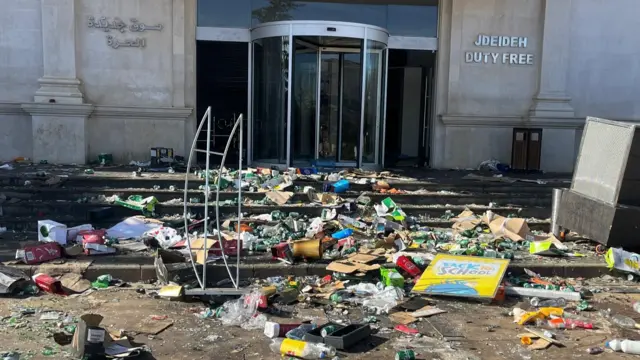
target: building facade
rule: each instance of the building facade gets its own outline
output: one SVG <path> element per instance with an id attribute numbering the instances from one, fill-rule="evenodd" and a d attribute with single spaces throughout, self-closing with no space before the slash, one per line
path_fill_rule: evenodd
<path id="1" fill-rule="evenodd" d="M 210 139 L 200 136 L 197 143 L 201 149 L 208 140 L 217 148 L 223 145 L 235 117 L 242 113 L 246 120 L 245 158 L 257 165 L 298 166 L 327 162 L 339 165 L 371 167 L 416 164 L 439 168 L 472 168 L 488 158 L 557 172 L 572 172 L 586 115 L 625 121 L 640 120 L 640 104 L 635 95 L 640 89 L 640 67 L 636 65 L 640 41 L 632 35 L 640 4 L 634 0 L 431 0 L 234 0 L 0 0 L 0 135 L 1 161 L 23 156 L 55 163 L 86 163 L 106 151 L 119 163 L 148 159 L 151 146 L 173 147 L 178 154 L 187 154 L 204 111 L 211 106 L 216 132 Z"/>

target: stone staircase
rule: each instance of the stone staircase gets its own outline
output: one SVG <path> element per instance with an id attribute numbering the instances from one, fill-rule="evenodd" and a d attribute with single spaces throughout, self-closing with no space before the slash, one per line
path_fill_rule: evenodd
<path id="1" fill-rule="evenodd" d="M 133 177 L 130 168 L 117 171 L 97 171 L 93 174 L 69 173 L 63 174 L 59 183 L 52 185 L 48 177 L 16 172 L 0 176 L 0 192 L 6 197 L 1 206 L 0 226 L 16 231 L 35 232 L 38 219 L 51 219 L 72 226 L 91 222 L 96 227 L 109 227 L 126 217 L 141 214 L 136 211 L 108 202 L 107 199 L 115 195 L 126 199 L 129 195 L 155 196 L 160 203 L 155 208 L 156 216 L 162 218 L 177 218 L 183 214 L 183 202 L 184 174 L 144 173 L 142 177 Z M 544 184 L 529 182 L 515 182 L 479 181 L 437 176 L 428 180 L 412 181 L 389 181 L 392 187 L 409 192 L 421 190 L 417 193 L 389 195 L 372 192 L 370 185 L 352 184 L 348 192 L 339 195 L 345 199 L 356 198 L 364 193 L 374 204 L 389 196 L 409 215 L 416 217 L 422 225 L 436 227 L 448 227 L 452 224 L 446 213 L 456 214 L 468 207 L 479 214 L 485 212 L 491 202 L 493 212 L 504 215 L 515 214 L 520 217 L 529 218 L 531 229 L 548 230 L 551 201 L 551 188 L 568 186 L 568 179 L 551 179 Z M 267 213 L 277 210 L 318 217 L 324 207 L 309 204 L 307 195 L 300 191 L 306 186 L 311 186 L 320 192 L 323 186 L 323 182 L 307 180 L 295 180 L 294 185 L 298 190 L 286 205 L 282 206 L 262 204 L 265 194 L 255 192 L 242 192 L 244 203 L 242 210 L 246 215 Z M 204 215 L 204 193 L 198 189 L 205 181 L 190 174 L 188 197 L 193 203 L 189 203 L 189 211 L 196 216 Z M 237 193 L 232 191 L 220 192 L 220 213 L 227 217 L 237 215 L 237 205 L 232 203 L 237 197 Z M 209 210 L 213 215 L 215 210 L 210 204 Z M 345 211 L 340 207 L 338 213 Z"/>

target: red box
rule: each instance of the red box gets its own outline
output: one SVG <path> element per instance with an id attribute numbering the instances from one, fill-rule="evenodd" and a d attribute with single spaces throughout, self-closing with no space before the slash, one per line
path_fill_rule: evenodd
<path id="1" fill-rule="evenodd" d="M 24 256 L 23 261 L 27 264 L 37 264 L 60 258 L 62 257 L 62 249 L 59 244 L 54 242 L 44 243 L 36 245 L 29 246 L 25 246 L 23 250 L 24 252 Z"/>
<path id="2" fill-rule="evenodd" d="M 224 254 L 230 256 L 236 256 L 238 253 L 237 240 L 223 240 L 223 244 Z M 221 256 L 222 254 L 220 247 L 220 242 L 216 241 L 209 251 L 209 255 Z M 240 240 L 240 249 L 242 249 L 242 240 Z"/>
<path id="3" fill-rule="evenodd" d="M 39 273 L 33 276 L 32 279 L 41 290 L 49 293 L 60 294 L 64 294 L 64 289 L 63 291 L 62 285 L 60 281 L 46 274 Z"/>

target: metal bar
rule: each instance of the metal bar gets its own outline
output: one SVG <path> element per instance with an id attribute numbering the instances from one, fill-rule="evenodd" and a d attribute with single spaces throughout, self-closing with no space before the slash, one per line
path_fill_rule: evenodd
<path id="1" fill-rule="evenodd" d="M 221 162 L 218 173 L 218 179 L 216 189 L 216 227 L 217 231 L 218 241 L 220 245 L 221 255 L 226 269 L 233 286 L 238 289 L 238 284 L 234 280 L 233 275 L 231 274 L 224 250 L 223 242 L 220 230 L 220 216 L 218 202 L 219 204 L 220 187 L 221 175 L 226 159 L 227 154 L 240 121 L 236 121 L 228 139 Z M 241 249 L 238 249 L 238 257 L 240 254 Z M 205 261 L 204 267 L 206 270 L 206 259 Z"/>
<path id="2" fill-rule="evenodd" d="M 205 253 L 205 258 L 203 266 L 203 277 L 202 275 L 203 282 L 202 289 L 206 288 L 206 262 L 207 256 L 208 224 L 208 207 L 209 201 L 208 197 L 209 189 L 209 184 L 210 156 L 211 122 L 211 113 L 209 110 L 209 114 L 207 118 L 207 142 L 206 146 L 205 185 L 205 203 L 204 210 L 205 214 L 204 229 L 204 242 L 203 246 Z"/>
<path id="3" fill-rule="evenodd" d="M 387 100 L 388 78 L 389 74 L 388 73 L 388 61 L 389 49 L 385 49 L 385 65 L 382 70 L 385 72 L 384 77 L 384 91 L 382 117 L 382 145 L 381 162 L 382 168 L 384 168 L 385 162 L 385 153 L 386 145 L 385 147 L 386 137 L 386 128 L 387 106 Z"/>
<path id="4" fill-rule="evenodd" d="M 251 165 L 253 158 L 252 150 L 253 136 L 252 128 L 253 102 L 253 43 L 249 41 L 248 48 L 248 89 L 247 130 L 247 161 L 248 165 Z"/>
<path id="5" fill-rule="evenodd" d="M 316 128 L 315 139 L 316 137 L 315 146 L 315 160 L 319 160 L 320 140 L 320 120 L 321 100 L 320 102 L 321 94 L 321 88 L 322 58 L 321 60 L 322 55 L 322 51 L 318 50 L 317 64 L 318 68 L 317 70 L 316 105 L 316 125 L 315 123 Z"/>
<path id="6" fill-rule="evenodd" d="M 242 177 L 243 153 L 243 123 L 244 121 L 243 114 L 240 114 L 238 121 L 240 125 L 239 142 L 239 158 L 238 177 L 239 181 L 238 186 L 238 217 L 236 233 L 237 233 L 237 256 L 236 279 L 236 288 L 238 288 L 239 284 L 240 261 L 242 248 L 240 244 L 241 239 L 240 236 L 241 215 Z"/>
<path id="7" fill-rule="evenodd" d="M 194 288 L 190 289 L 184 289 L 184 296 L 193 296 L 212 295 L 233 296 L 242 295 L 246 294 L 249 290 L 248 288 L 241 289 L 233 288 L 213 288 L 203 289 Z"/>
<path id="8" fill-rule="evenodd" d="M 223 153 L 211 151 L 196 149 L 194 151 L 199 153 L 203 153 L 215 155 L 221 156 L 224 155 Z"/>
<path id="9" fill-rule="evenodd" d="M 289 167 L 291 166 L 291 136 L 292 114 L 292 85 L 293 61 L 294 49 L 292 29 L 293 29 L 293 25 L 289 25 L 289 43 L 288 54 L 289 52 L 288 61 L 288 82 L 287 86 L 288 90 L 287 97 L 287 137 L 286 142 L 287 146 L 286 153 L 286 166 Z"/>
<path id="10" fill-rule="evenodd" d="M 336 142 L 337 150 L 336 154 L 337 156 L 337 162 L 342 161 L 342 143 L 343 139 L 342 135 L 343 123 L 343 108 L 344 86 L 344 54 L 340 53 L 338 56 L 338 73 L 339 77 L 338 96 L 339 103 L 338 106 L 338 125 L 336 130 L 337 134 L 337 144 Z"/>
<path id="11" fill-rule="evenodd" d="M 383 86 L 382 82 L 384 69 L 383 68 L 383 53 L 379 53 L 377 56 L 378 60 L 378 76 L 377 83 L 376 106 L 376 119 L 374 137 L 374 144 L 375 142 L 374 151 L 374 155 L 373 162 L 374 164 L 379 161 L 380 145 L 380 134 L 381 110 L 383 105 L 381 104 L 382 96 Z"/>
<path id="12" fill-rule="evenodd" d="M 367 28 L 365 27 L 364 31 L 363 48 L 362 55 L 363 53 L 362 70 L 362 82 L 361 97 L 362 101 L 361 110 L 361 116 L 360 133 L 358 155 L 358 167 L 362 166 L 363 149 L 364 139 L 364 126 L 365 116 L 366 100 L 365 96 L 366 92 L 367 61 Z"/>
<path id="13" fill-rule="evenodd" d="M 199 135 L 204 125 L 205 119 L 207 119 L 211 111 L 211 107 L 208 107 L 196 131 L 189 155 L 186 169 L 185 178 L 184 196 L 183 205 L 183 214 L 185 229 L 189 229 L 188 228 L 187 210 L 188 198 L 188 185 L 191 161 L 192 159 L 193 153 L 197 143 Z M 189 255 L 190 260 L 199 285 L 203 288 L 205 287 L 199 275 L 193 258 L 193 254 L 191 249 L 189 235 L 187 230 L 187 247 Z M 209 217 L 205 215 L 205 220 Z"/>

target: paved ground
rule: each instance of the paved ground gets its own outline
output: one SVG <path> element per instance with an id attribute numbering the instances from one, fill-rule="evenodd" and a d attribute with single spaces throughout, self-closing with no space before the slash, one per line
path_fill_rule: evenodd
<path id="1" fill-rule="evenodd" d="M 19 308 L 33 308 L 40 312 L 46 309 L 60 311 L 76 317 L 84 313 L 95 312 L 105 316 L 103 324 L 110 329 L 130 331 L 139 323 L 150 320 L 152 315 L 167 315 L 175 324 L 157 336 L 135 335 L 135 342 L 149 345 L 153 354 L 144 359 L 279 359 L 279 355 L 271 353 L 268 347 L 269 342 L 259 330 L 246 331 L 240 328 L 223 326 L 218 320 L 200 319 L 193 313 L 203 308 L 202 302 L 179 302 L 153 298 L 135 291 L 135 287 L 148 285 L 134 285 L 132 289 L 110 289 L 95 292 L 89 295 L 72 298 L 44 295 L 24 299 L 0 298 L 0 336 L 2 340 L 1 351 L 15 350 L 22 353 L 21 359 L 69 359 L 69 346 L 57 346 L 51 336 L 57 325 L 45 325 L 38 314 L 19 319 L 17 327 L 11 326 L 10 315 Z M 514 324 L 508 313 L 516 303 L 511 301 L 501 306 L 487 305 L 469 301 L 435 299 L 436 306 L 449 311 L 417 324 L 423 338 L 412 338 L 389 329 L 390 324 L 385 316 L 379 316 L 378 333 L 349 353 L 339 353 L 340 359 L 392 359 L 398 342 L 407 341 L 416 347 L 420 359 L 562 359 L 577 358 L 587 355 L 586 349 L 592 346 L 603 346 L 605 341 L 617 337 L 640 338 L 636 331 L 624 332 L 610 327 L 595 311 L 581 314 L 595 320 L 598 330 L 579 330 L 557 331 L 557 338 L 566 346 L 562 348 L 554 346 L 546 350 L 530 351 L 521 346 L 516 334 L 523 332 L 522 327 Z M 640 317 L 629 308 L 634 295 L 600 293 L 591 303 L 598 308 L 611 308 L 615 312 Z M 281 309 L 293 311 L 293 317 L 299 319 L 315 319 L 320 322 L 328 320 L 321 308 L 299 305 Z M 359 310 L 351 308 L 347 315 L 337 315 L 338 318 L 356 320 L 363 318 Z M 607 353 L 596 355 L 598 359 L 634 358 L 630 355 Z M 47 346 L 55 350 L 55 355 L 46 356 L 41 353 Z M 211 335 L 219 336 L 212 342 Z M 328 313 L 341 313 L 342 309 Z M 442 341 L 443 336 L 451 341 Z M 280 320 L 290 322 L 291 318 Z"/>

